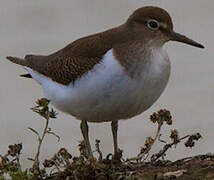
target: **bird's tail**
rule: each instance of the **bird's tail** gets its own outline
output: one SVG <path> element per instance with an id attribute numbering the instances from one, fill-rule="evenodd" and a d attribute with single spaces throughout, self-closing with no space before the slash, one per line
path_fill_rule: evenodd
<path id="1" fill-rule="evenodd" d="M 19 65 L 26 66 L 27 66 L 27 61 L 24 59 L 19 58 L 15 57 L 8 56 L 5 58 L 12 62 Z"/>
<path id="2" fill-rule="evenodd" d="M 27 66 L 27 61 L 24 59 L 19 58 L 15 57 L 8 56 L 5 58 L 12 62 L 19 65 L 26 66 Z M 24 74 L 20 75 L 22 77 L 31 78 L 33 77 L 29 74 Z"/>

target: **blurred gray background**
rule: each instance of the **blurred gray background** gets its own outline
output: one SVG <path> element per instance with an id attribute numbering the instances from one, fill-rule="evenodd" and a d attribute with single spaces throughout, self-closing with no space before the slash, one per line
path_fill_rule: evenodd
<path id="1" fill-rule="evenodd" d="M 12 64 L 5 60 L 5 56 L 10 55 L 22 57 L 26 54 L 49 54 L 63 47 L 72 41 L 80 37 L 105 30 L 123 23 L 134 10 L 145 5 L 152 5 L 159 6 L 168 10 L 172 17 L 174 22 L 175 31 L 185 34 L 191 38 L 205 45 L 206 49 L 199 49 L 179 43 L 169 43 L 165 45 L 170 57 L 172 65 L 172 70 L 169 84 L 159 100 L 147 111 L 141 115 L 136 117 L 132 120 L 119 122 L 119 145 L 124 151 L 125 157 L 130 157 L 136 155 L 144 143 L 146 137 L 154 135 L 156 128 L 149 120 L 149 116 L 152 112 L 162 108 L 170 109 L 173 116 L 173 126 L 163 128 L 162 133 L 166 135 L 161 138 L 167 140 L 170 129 L 177 128 L 181 136 L 197 132 L 201 133 L 204 139 L 199 142 L 192 150 L 184 148 L 183 144 L 178 145 L 175 151 L 170 150 L 167 155 L 172 160 L 201 153 L 214 152 L 214 130 L 213 108 L 214 100 L 214 85 L 213 81 L 214 67 L 213 51 L 214 41 L 214 10 L 214 1 L 208 0 L 181 0 L 177 1 L 167 0 L 152 1 L 148 0 L 66 0 L 0 0 L 0 6 L 0 120 L 0 153 L 5 153 L 9 144 L 23 142 L 24 147 L 23 154 L 23 159 L 25 166 L 29 163 L 25 158 L 32 157 L 35 153 L 37 142 L 35 136 L 26 128 L 30 126 L 40 130 L 43 126 L 43 120 L 28 109 L 34 106 L 34 101 L 39 98 L 43 97 L 43 92 L 39 85 L 35 82 L 31 80 L 20 78 L 19 74 L 26 72 L 20 67 Z M 82 139 L 79 127 L 79 122 L 72 117 L 63 113 L 59 112 L 58 119 L 51 121 L 51 128 L 62 138 L 59 144 L 54 137 L 50 136 L 45 139 L 45 143 L 42 147 L 42 158 L 51 156 L 61 147 L 66 147 L 74 156 L 78 154 L 77 147 L 78 141 Z M 101 124 L 90 124 L 90 132 L 91 144 L 98 137 L 101 141 L 101 149 L 106 153 L 113 150 L 110 128 L 110 123 L 103 123 Z M 156 152 L 162 146 L 158 142 L 151 151 Z"/>

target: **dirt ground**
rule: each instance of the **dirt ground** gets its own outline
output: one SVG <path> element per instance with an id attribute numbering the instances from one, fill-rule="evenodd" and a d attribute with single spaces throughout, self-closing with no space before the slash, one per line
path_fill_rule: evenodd
<path id="1" fill-rule="evenodd" d="M 81 167 L 75 164 L 60 174 L 60 173 L 55 174 L 51 177 L 45 178 L 51 180 L 55 179 L 78 180 L 76 179 L 87 180 L 147 180 L 170 180 L 174 179 L 181 180 L 214 180 L 214 154 L 208 154 L 204 155 L 200 155 L 192 157 L 185 158 L 174 162 L 168 161 L 158 161 L 154 163 L 149 162 L 145 163 L 138 163 L 126 162 L 118 163 L 114 164 L 111 160 L 106 160 L 106 159 L 101 162 L 97 163 L 81 164 Z"/>

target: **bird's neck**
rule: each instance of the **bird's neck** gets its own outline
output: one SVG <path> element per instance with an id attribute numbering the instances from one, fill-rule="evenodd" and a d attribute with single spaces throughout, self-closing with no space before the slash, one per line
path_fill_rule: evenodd
<path id="1" fill-rule="evenodd" d="M 143 68 L 144 64 L 145 64 L 152 60 L 154 56 L 155 53 L 160 54 L 161 57 L 162 55 L 162 46 L 154 46 L 152 42 L 147 42 L 140 40 L 131 41 L 127 43 L 119 44 L 115 47 L 113 49 L 113 53 L 115 57 L 124 68 L 132 77 L 136 75 L 136 72 L 138 75 L 137 69 L 139 69 Z"/>

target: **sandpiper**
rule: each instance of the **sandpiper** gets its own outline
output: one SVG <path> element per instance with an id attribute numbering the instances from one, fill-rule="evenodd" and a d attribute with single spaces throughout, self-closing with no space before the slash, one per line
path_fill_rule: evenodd
<path id="1" fill-rule="evenodd" d="M 45 95 L 53 104 L 56 108 L 71 115 L 82 121 L 80 125 L 89 156 L 93 156 L 89 140 L 87 122 L 111 122 L 115 155 L 118 155 L 118 144 L 117 140 L 118 120 L 129 119 L 145 111 L 159 98 L 166 86 L 170 75 L 170 62 L 167 54 L 162 47 L 167 41 L 178 41 L 200 48 L 204 48 L 202 45 L 184 36 L 173 31 L 173 24 L 170 16 L 164 9 L 149 6 L 137 9 L 127 20 L 124 24 L 106 31 L 78 39 L 57 52 L 46 56 L 40 55 L 26 55 L 24 59 L 9 56 L 7 59 L 14 63 L 21 65 L 28 71 L 28 74 L 20 75 L 26 77 L 30 77 L 37 81 L 42 87 Z"/>

